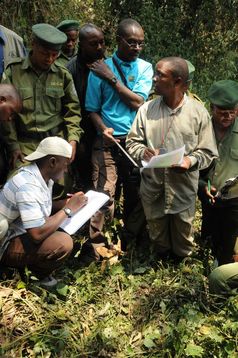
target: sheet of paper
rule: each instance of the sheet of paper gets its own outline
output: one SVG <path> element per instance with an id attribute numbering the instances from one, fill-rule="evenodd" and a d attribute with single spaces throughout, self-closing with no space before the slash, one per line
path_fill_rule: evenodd
<path id="1" fill-rule="evenodd" d="M 88 203 L 70 218 L 65 219 L 63 223 L 62 223 L 60 227 L 66 231 L 69 235 L 73 234 L 83 226 L 91 217 L 98 210 L 109 200 L 109 196 L 103 193 L 98 192 L 90 190 L 84 195 L 88 197 Z"/>
<path id="2" fill-rule="evenodd" d="M 184 156 L 185 150 L 185 144 L 184 146 L 173 151 L 171 151 L 167 153 L 155 156 L 152 157 L 149 162 L 143 161 L 142 162 L 143 168 L 165 168 L 170 167 L 173 165 L 180 165 L 182 162 Z"/>

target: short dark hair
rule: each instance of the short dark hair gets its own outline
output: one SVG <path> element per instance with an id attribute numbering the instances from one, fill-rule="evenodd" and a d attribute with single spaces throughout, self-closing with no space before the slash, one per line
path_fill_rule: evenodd
<path id="1" fill-rule="evenodd" d="M 143 30 L 142 27 L 137 21 L 130 18 L 126 18 L 128 19 L 124 19 L 118 24 L 117 33 L 116 33 L 118 37 L 122 37 L 125 36 L 128 31 L 129 28 L 132 27 L 136 27 Z"/>
<path id="2" fill-rule="evenodd" d="M 176 78 L 180 77 L 185 85 L 185 83 L 187 83 L 189 79 L 189 75 L 188 66 L 186 62 L 183 58 L 171 56 L 172 57 L 166 57 L 161 59 L 161 61 L 167 62 L 170 64 L 171 68 L 171 72 L 173 77 Z"/>
<path id="3" fill-rule="evenodd" d="M 89 34 L 94 30 L 98 30 L 96 31 L 103 33 L 103 31 L 99 27 L 92 23 L 86 23 L 86 24 L 82 26 L 79 30 L 79 41 L 81 41 L 85 40 L 88 35 Z"/>

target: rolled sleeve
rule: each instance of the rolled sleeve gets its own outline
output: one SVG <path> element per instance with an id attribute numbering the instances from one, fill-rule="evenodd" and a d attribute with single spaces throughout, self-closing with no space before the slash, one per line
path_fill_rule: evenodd
<path id="1" fill-rule="evenodd" d="M 139 95 L 144 98 L 145 101 L 147 99 L 152 86 L 153 71 L 152 66 L 149 62 L 148 64 L 145 68 L 140 77 L 136 83 L 133 89 L 133 92 Z"/>

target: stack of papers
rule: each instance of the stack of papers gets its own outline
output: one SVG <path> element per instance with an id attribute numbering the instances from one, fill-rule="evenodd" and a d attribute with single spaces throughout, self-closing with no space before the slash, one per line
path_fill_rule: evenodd
<path id="1" fill-rule="evenodd" d="M 185 144 L 184 146 L 178 149 L 169 152 L 164 154 L 158 155 L 152 157 L 149 162 L 143 161 L 142 160 L 142 164 L 143 168 L 167 168 L 172 166 L 173 165 L 179 165 L 182 163 L 185 151 Z"/>
<path id="2" fill-rule="evenodd" d="M 88 203 L 77 212 L 70 218 L 65 219 L 63 223 L 62 223 L 60 227 L 66 232 L 70 235 L 71 235 L 78 231 L 92 216 L 94 214 L 110 199 L 109 196 L 103 193 L 98 192 L 90 190 L 84 195 L 89 198 L 88 199 Z"/>

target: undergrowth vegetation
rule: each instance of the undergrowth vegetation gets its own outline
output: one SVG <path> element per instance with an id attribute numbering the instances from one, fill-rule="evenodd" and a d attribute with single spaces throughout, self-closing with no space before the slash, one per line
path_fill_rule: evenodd
<path id="1" fill-rule="evenodd" d="M 80 270 L 77 256 L 70 259 L 67 264 L 58 274 L 60 281 L 56 289 L 50 292 L 38 287 L 31 273 L 26 270 L 26 281 L 23 282 L 19 274 L 15 273 L 11 279 L 0 281 L 0 357 L 11 358 L 75 358 L 108 357 L 112 358 L 137 357 L 170 358 L 189 357 L 238 358 L 238 297 L 224 299 L 210 295 L 208 291 L 207 276 L 211 268 L 212 260 L 210 253 L 199 240 L 200 224 L 200 214 L 199 209 L 195 226 L 198 245 L 194 256 L 178 264 L 172 261 L 151 263 L 148 251 L 144 250 L 140 256 L 134 247 L 113 265 L 109 266 L 109 259 Z M 158 59 L 165 56 L 178 55 L 190 60 L 196 67 L 193 91 L 206 101 L 208 88 L 214 80 L 227 79 L 237 80 L 238 0 L 214 0 L 210 1 L 192 0 L 120 0 L 21 0 L 14 1 L 2 0 L 1 4 L 0 23 L 12 29 L 24 37 L 25 42 L 29 47 L 31 34 L 31 26 L 38 22 L 47 22 L 54 25 L 67 18 L 76 18 L 82 23 L 93 22 L 102 27 L 105 34 L 109 54 L 113 52 L 115 45 L 115 30 L 119 19 L 130 16 L 140 21 L 145 30 L 146 45 L 142 56 L 154 65 Z M 115 236 L 115 227 L 106 234 Z"/>
<path id="2" fill-rule="evenodd" d="M 233 297 L 226 300 L 209 294 L 205 272 L 209 271 L 212 260 L 208 250 L 198 245 L 194 256 L 176 264 L 172 261 L 151 263 L 148 252 L 144 252 L 143 258 L 137 254 L 137 250 L 132 249 L 114 265 L 94 263 L 87 268 L 79 268 L 77 257 L 71 258 L 68 263 L 58 274 L 60 281 L 56 289 L 50 292 L 38 287 L 30 272 L 26 271 L 27 280 L 23 282 L 17 273 L 11 280 L 2 281 L 0 288 L 0 341 L 1 347 L 0 356 L 8 358 L 33 357 L 39 358 L 60 357 L 64 358 L 71 357 L 113 357 L 117 358 L 132 357 L 205 357 L 238 357 L 237 337 L 238 327 L 238 297 Z M 200 211 L 198 210 L 195 226 L 197 239 L 199 239 Z"/>

